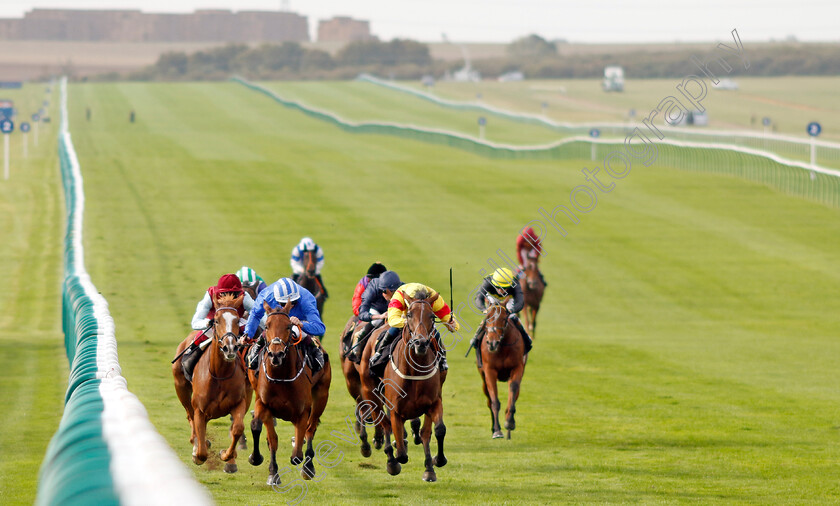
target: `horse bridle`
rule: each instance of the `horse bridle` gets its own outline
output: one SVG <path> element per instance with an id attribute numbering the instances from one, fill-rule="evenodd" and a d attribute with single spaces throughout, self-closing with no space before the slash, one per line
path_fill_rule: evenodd
<path id="1" fill-rule="evenodd" d="M 496 331 L 500 337 L 500 342 L 503 340 L 508 326 L 510 322 L 509 315 L 508 317 L 504 317 L 505 323 L 500 329 L 498 326 L 490 327 L 485 324 L 485 329 L 488 330 L 492 329 Z M 488 313 L 491 308 L 497 307 L 501 310 L 507 310 L 502 304 L 496 303 L 498 304 L 493 304 L 487 308 Z"/>
<path id="2" fill-rule="evenodd" d="M 268 347 L 276 340 L 285 346 L 281 352 L 281 358 L 285 359 L 288 348 L 292 347 L 296 349 L 301 366 L 296 375 L 292 378 L 287 379 L 277 378 L 272 378 L 268 373 L 265 359 L 262 360 L 262 367 L 264 375 L 270 383 L 282 383 L 293 382 L 299 378 L 303 372 L 305 367 L 305 360 L 303 359 L 301 350 L 297 346 L 302 340 L 302 330 L 299 338 L 290 344 L 285 343 L 278 337 L 274 337 L 266 345 L 263 352 L 265 354 L 269 354 Z M 288 313 L 281 309 L 272 311 L 266 315 L 266 327 L 268 318 L 278 315 L 282 315 L 289 319 L 290 323 L 290 328 L 295 325 L 291 323 L 291 319 Z"/>
<path id="3" fill-rule="evenodd" d="M 234 340 L 234 346 L 235 352 L 239 350 L 238 337 L 236 334 L 231 331 L 226 332 L 220 336 L 214 331 L 213 336 L 213 340 L 219 342 L 225 338 L 229 335 L 233 336 Z M 237 321 L 234 325 L 239 326 L 238 319 L 238 309 L 232 307 L 226 306 L 224 307 L 217 308 L 215 313 L 216 314 L 223 310 L 231 310 L 237 313 Z M 216 377 L 210 372 L 211 378 L 218 380 L 223 380 L 230 379 L 235 373 L 236 369 L 234 368 L 233 372 L 229 375 L 225 377 Z M 215 315 L 214 316 L 214 330 L 217 323 L 215 320 Z"/>
<path id="4" fill-rule="evenodd" d="M 431 335 L 423 336 L 419 336 L 413 331 L 411 329 L 407 320 L 406 322 L 406 330 L 410 338 L 406 343 L 407 347 L 411 345 L 418 341 L 425 339 L 429 340 L 433 339 Z M 431 305 L 428 300 L 422 299 L 424 300 L 418 300 L 412 301 L 406 309 L 406 313 L 408 313 L 413 305 L 419 303 L 425 303 L 429 305 L 431 311 Z M 421 308 L 421 320 L 422 322 L 423 311 Z"/>

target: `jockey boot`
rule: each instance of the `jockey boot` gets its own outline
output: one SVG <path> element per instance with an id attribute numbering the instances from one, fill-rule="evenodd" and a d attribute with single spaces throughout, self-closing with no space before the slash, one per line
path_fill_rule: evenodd
<path id="1" fill-rule="evenodd" d="M 260 352 L 265 343 L 265 339 L 261 336 L 251 347 L 249 351 L 247 356 L 247 360 L 248 368 L 252 370 L 256 370 L 258 366 L 259 360 Z"/>
<path id="2" fill-rule="evenodd" d="M 324 365 L 324 356 L 320 347 L 316 345 L 312 338 L 308 336 L 306 340 L 307 341 L 306 348 L 306 354 L 312 373 L 316 373 L 322 369 Z"/>
<path id="3" fill-rule="evenodd" d="M 483 321 L 477 330 L 475 334 L 470 343 L 476 350 L 477 353 L 479 353 L 481 342 L 486 332 L 485 326 Z"/>
<path id="4" fill-rule="evenodd" d="M 438 366 L 441 371 L 448 371 L 448 365 L 446 357 L 446 351 L 443 345 L 441 335 L 435 330 L 436 338 L 439 350 L 439 362 Z"/>
<path id="5" fill-rule="evenodd" d="M 355 333 L 354 331 L 349 351 L 347 355 L 350 360 L 357 364 L 359 363 L 363 349 L 363 344 L 365 338 L 373 328 L 373 324 L 369 322 L 365 322 Z"/>
<path id="6" fill-rule="evenodd" d="M 544 277 L 541 271 L 538 271 L 538 273 L 542 282 L 545 288 L 546 286 L 547 288 L 547 282 L 546 282 Z"/>
<path id="7" fill-rule="evenodd" d="M 399 335 L 402 329 L 400 328 L 391 327 L 385 335 L 381 339 L 376 348 L 375 353 L 370 359 L 370 371 L 378 376 L 381 376 L 381 371 L 387 360 L 388 352 L 391 344 Z"/>
<path id="8" fill-rule="evenodd" d="M 527 355 L 532 348 L 533 343 L 532 339 L 525 329 L 520 320 L 514 313 L 509 316 L 510 321 L 512 321 L 521 334 L 523 338 L 524 346 L 524 354 Z"/>
<path id="9" fill-rule="evenodd" d="M 329 296 L 324 284 L 320 273 L 315 275 L 317 276 L 316 277 L 324 294 L 324 298 L 327 299 Z"/>
<path id="10" fill-rule="evenodd" d="M 188 347 L 181 359 L 181 363 L 182 369 L 187 380 L 191 383 L 195 366 L 200 358 L 203 350 L 199 346 L 192 342 Z"/>

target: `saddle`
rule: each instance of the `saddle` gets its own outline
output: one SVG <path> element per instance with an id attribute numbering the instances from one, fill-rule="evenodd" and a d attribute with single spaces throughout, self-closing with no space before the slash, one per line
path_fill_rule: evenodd
<path id="1" fill-rule="evenodd" d="M 388 347 L 382 350 L 382 357 L 381 362 L 370 369 L 370 374 L 376 377 L 382 379 L 384 374 L 384 370 L 390 361 L 393 351 L 396 346 L 401 340 L 400 338 L 396 338 Z M 374 344 L 374 349 L 378 345 L 379 339 Z M 388 333 L 384 332 L 380 336 L 384 335 Z"/>

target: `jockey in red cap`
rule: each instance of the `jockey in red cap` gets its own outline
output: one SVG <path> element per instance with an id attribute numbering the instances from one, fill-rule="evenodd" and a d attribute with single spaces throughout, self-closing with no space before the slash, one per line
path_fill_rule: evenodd
<path id="1" fill-rule="evenodd" d="M 208 288 L 196 308 L 191 324 L 193 330 L 204 330 L 210 328 L 215 314 L 214 300 L 225 294 L 231 294 L 238 296 L 244 293 L 244 297 L 242 306 L 238 310 L 240 319 L 244 318 L 245 314 L 253 308 L 254 302 L 250 295 L 244 292 L 239 278 L 234 274 L 225 274 L 219 278 L 217 284 Z M 194 340 L 185 351 L 181 359 L 187 378 L 191 379 L 193 369 L 206 345 L 210 340 L 209 334 L 212 330 L 196 335 Z"/>
<path id="2" fill-rule="evenodd" d="M 528 226 L 521 231 L 516 240 L 517 254 L 519 265 L 518 273 L 521 277 L 526 260 L 532 262 L 539 263 L 539 259 L 542 252 L 541 240 L 534 231 L 532 227 Z M 540 270 L 540 276 L 545 286 L 547 285 Z"/>

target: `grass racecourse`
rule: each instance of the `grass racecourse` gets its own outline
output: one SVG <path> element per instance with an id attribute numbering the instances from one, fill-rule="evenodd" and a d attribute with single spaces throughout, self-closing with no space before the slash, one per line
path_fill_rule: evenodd
<path id="1" fill-rule="evenodd" d="M 316 467 L 323 481 L 309 482 L 305 500 L 314 504 L 409 503 L 830 503 L 840 501 L 840 392 L 836 361 L 840 353 L 840 215 L 834 210 L 734 178 L 689 172 L 657 165 L 636 168 L 609 193 L 600 193 L 596 208 L 561 235 L 548 225 L 542 267 L 549 284 L 523 386 L 512 440 L 491 440 L 487 406 L 472 357 L 463 359 L 468 335 L 449 353 L 450 373 L 443 392 L 449 464 L 438 472 L 438 483 L 422 483 L 422 449 L 412 445 L 401 476 L 386 475 L 384 453 L 362 458 L 356 446 L 338 437 L 354 409 L 336 361 L 330 400 L 316 439 L 331 439 L 343 453 L 335 468 Z M 300 236 L 311 235 L 326 251 L 324 278 L 332 294 L 325 307 L 326 347 L 337 360 L 337 336 L 349 314 L 352 288 L 373 260 L 381 260 L 405 279 L 424 282 L 448 294 L 448 268 L 454 267 L 456 306 L 480 281 L 479 272 L 500 248 L 513 257 L 515 236 L 528 221 L 542 219 L 538 209 L 568 204 L 569 192 L 583 181 L 584 161 L 491 160 L 450 148 L 386 136 L 349 133 L 290 110 L 235 83 L 70 85 L 70 127 L 82 167 L 86 195 L 85 240 L 87 268 L 115 318 L 123 375 L 148 410 L 151 421 L 219 504 L 280 504 L 295 498 L 298 489 L 274 491 L 266 486 L 267 464 L 252 469 L 240 451 L 238 474 L 224 475 L 216 454 L 201 468 L 191 464 L 188 425 L 173 388 L 169 362 L 203 291 L 221 275 L 248 264 L 269 281 L 289 273 L 288 256 Z M 53 148 L 30 168 L 37 178 L 3 187 L 3 252 L 14 259 L 1 265 L 14 293 L 38 293 L 9 299 L 14 309 L 2 319 L 2 398 L 12 411 L 2 436 L 1 502 L 32 503 L 38 463 L 58 421 L 66 373 L 59 328 L 59 296 L 61 199 Z M 437 115 L 441 110 L 405 95 L 405 110 L 390 102 L 392 114 Z M 210 424 L 214 450 L 227 438 L 227 422 Z M 291 426 L 280 422 L 281 442 L 291 437 Z M 291 449 L 286 443 L 277 456 L 282 468 Z M 461 315 L 473 327 L 479 317 L 468 312 Z M 331 85 L 319 83 L 312 88 L 327 95 Z M 133 108 L 138 122 L 127 122 Z"/>

